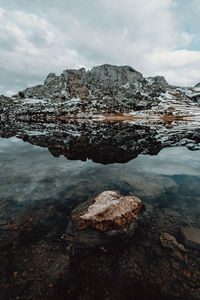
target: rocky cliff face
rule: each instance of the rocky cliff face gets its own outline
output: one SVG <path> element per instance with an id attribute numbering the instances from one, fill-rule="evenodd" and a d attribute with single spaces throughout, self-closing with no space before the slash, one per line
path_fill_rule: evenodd
<path id="1" fill-rule="evenodd" d="M 12 104 L 8 103 L 7 104 L 1 103 L 1 109 L 4 116 L 17 116 L 26 114 L 30 116 L 37 115 L 43 116 L 50 115 L 58 116 L 62 115 L 71 115 L 95 113 L 121 113 L 149 109 L 154 105 L 158 104 L 161 93 L 165 92 L 168 85 L 164 78 L 159 76 L 144 79 L 142 74 L 130 67 L 126 66 L 114 66 L 107 64 L 95 67 L 88 71 L 83 68 L 76 70 L 70 69 L 63 71 L 61 75 L 57 76 L 51 72 L 44 81 L 44 84 L 25 89 L 12 97 Z"/>
<path id="2" fill-rule="evenodd" d="M 193 88 L 181 88 L 170 86 L 162 76 L 144 78 L 141 73 L 128 66 L 115 66 L 106 64 L 101 66 L 97 66 L 87 71 L 83 68 L 77 70 L 71 69 L 65 70 L 58 76 L 51 72 L 46 78 L 43 84 L 28 88 L 8 99 L 1 95 L 0 108 L 1 118 L 17 117 L 22 119 L 70 117 L 83 118 L 93 117 L 94 115 L 117 114 L 123 114 L 143 117 L 168 115 L 175 116 L 200 116 L 199 102 L 200 96 L 198 85 Z"/>
<path id="3" fill-rule="evenodd" d="M 132 68 L 127 66 L 120 66 L 120 67 L 109 65 L 103 65 L 92 68 L 91 71 L 87 71 L 83 68 L 76 70 L 72 69 L 64 70 L 60 76 L 56 76 L 55 73 L 50 73 L 44 81 L 44 85 L 40 85 L 35 87 L 26 89 L 22 92 L 24 97 L 41 98 L 53 98 L 64 97 L 69 100 L 75 97 L 79 97 L 83 100 L 93 99 L 93 96 L 97 97 L 97 90 L 101 89 L 102 95 L 106 92 L 105 89 L 110 91 L 116 88 L 120 88 L 124 85 L 133 85 L 139 80 L 143 80 L 142 74 L 136 71 Z"/>
<path id="4" fill-rule="evenodd" d="M 141 73 L 128 66 L 116 66 L 105 64 L 106 65 L 97 66 L 87 71 L 83 68 L 78 70 L 70 69 L 65 70 L 58 76 L 53 73 L 48 74 L 43 84 L 28 88 L 8 99 L 1 95 L 0 108 L 1 118 L 6 118 L 15 117 L 23 119 L 72 117 L 81 118 L 93 117 L 94 115 L 117 114 L 126 114 L 126 115 L 147 117 L 156 115 L 160 116 L 164 115 L 181 116 L 200 116 L 199 103 L 200 96 L 197 85 L 193 88 L 181 88 L 170 86 L 162 76 L 144 78 Z"/>

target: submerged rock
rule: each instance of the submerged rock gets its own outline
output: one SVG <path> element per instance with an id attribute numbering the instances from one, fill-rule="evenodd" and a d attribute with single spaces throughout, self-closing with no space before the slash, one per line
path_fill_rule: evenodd
<path id="1" fill-rule="evenodd" d="M 192 248 L 200 249 L 200 230 L 199 228 L 191 227 L 183 227 L 181 230 L 184 241 L 186 245 Z"/>
<path id="2" fill-rule="evenodd" d="M 111 191 L 105 191 L 99 195 L 94 199 L 94 203 L 90 205 L 87 209 L 83 211 L 77 217 L 76 212 L 73 216 L 76 222 L 79 229 L 93 228 L 94 229 L 104 231 L 115 229 L 119 230 L 127 231 L 130 223 L 134 220 L 138 220 L 141 213 L 144 207 L 143 202 L 139 199 L 135 197 L 131 196 L 121 196 L 119 192 Z"/>
<path id="3" fill-rule="evenodd" d="M 160 240 L 163 247 L 165 248 L 169 248 L 173 250 L 177 250 L 177 249 L 183 252 L 185 252 L 186 251 L 183 245 L 178 243 L 175 237 L 167 233 L 162 233 L 160 236 Z"/>
<path id="4" fill-rule="evenodd" d="M 144 203 L 139 199 L 133 196 L 121 196 L 119 192 L 115 191 L 104 191 L 93 200 L 86 201 L 73 210 L 67 227 L 66 234 L 68 238 L 72 239 L 75 246 L 82 247 L 104 246 L 104 245 L 114 241 L 119 238 L 124 238 L 132 236 L 137 226 L 137 222 L 144 209 Z"/>

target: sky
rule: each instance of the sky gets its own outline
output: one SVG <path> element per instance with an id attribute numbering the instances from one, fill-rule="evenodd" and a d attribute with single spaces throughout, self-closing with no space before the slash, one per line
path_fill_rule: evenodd
<path id="1" fill-rule="evenodd" d="M 129 65 L 146 76 L 164 75 L 169 84 L 184 86 L 192 86 L 200 81 L 200 0 L 194 0 L 30 0 L 0 0 L 0 94 L 11 95 L 26 88 L 43 82 L 48 73 L 53 72 L 60 74 L 64 69 L 85 67 L 87 69 L 106 63 L 117 65 Z"/>

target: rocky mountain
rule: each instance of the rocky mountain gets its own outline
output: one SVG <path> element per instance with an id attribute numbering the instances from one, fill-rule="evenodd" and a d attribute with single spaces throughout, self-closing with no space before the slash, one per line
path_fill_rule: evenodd
<path id="1" fill-rule="evenodd" d="M 144 78 L 141 74 L 131 67 L 127 66 L 115 66 L 106 64 L 101 66 L 97 66 L 87 71 L 83 68 L 78 70 L 70 69 L 64 71 L 58 76 L 51 72 L 46 78 L 43 84 L 28 88 L 9 98 L 4 96 L 0 97 L 0 113 L 2 118 L 12 117 L 25 118 L 52 118 L 69 117 L 84 118 L 100 116 L 104 118 L 106 114 L 113 115 L 140 116 L 145 117 L 150 115 L 159 116 L 163 115 L 188 116 L 199 116 L 199 104 L 200 94 L 199 87 L 191 88 L 181 88 L 170 86 L 162 76 Z"/>

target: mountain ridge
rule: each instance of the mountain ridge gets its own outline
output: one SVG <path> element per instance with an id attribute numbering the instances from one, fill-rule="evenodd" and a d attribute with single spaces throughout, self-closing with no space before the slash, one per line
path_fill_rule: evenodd
<path id="1" fill-rule="evenodd" d="M 193 88 L 182 88 L 169 85 L 163 76 L 148 77 L 144 78 L 142 74 L 129 66 L 119 66 L 104 64 L 105 65 L 96 66 L 86 72 L 86 68 L 64 70 L 59 76 L 54 73 L 49 73 L 42 84 L 30 87 L 9 98 L 2 96 L 0 106 L 1 117 L 16 117 L 20 118 L 25 116 L 29 118 L 64 117 L 70 117 L 85 118 L 100 114 L 103 115 L 107 114 L 111 115 L 122 114 L 144 117 L 151 115 L 191 116 L 199 116 L 200 112 L 199 108 L 200 102 L 200 89 L 198 84 Z"/>

